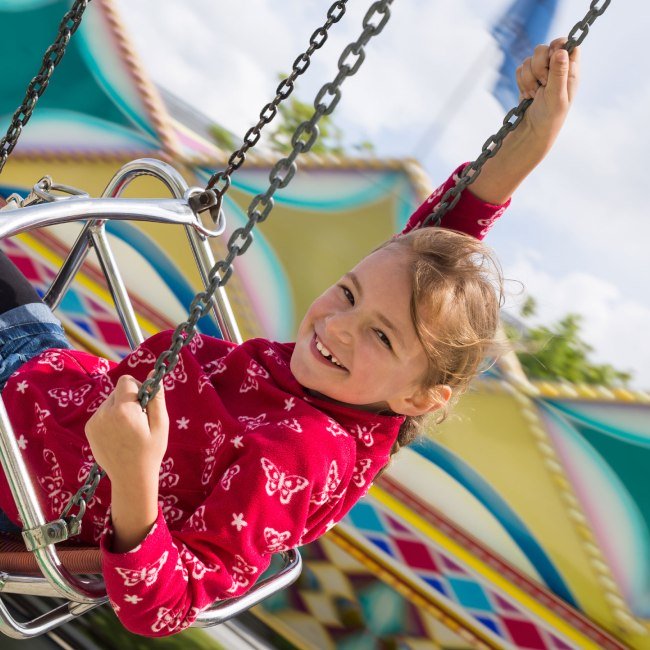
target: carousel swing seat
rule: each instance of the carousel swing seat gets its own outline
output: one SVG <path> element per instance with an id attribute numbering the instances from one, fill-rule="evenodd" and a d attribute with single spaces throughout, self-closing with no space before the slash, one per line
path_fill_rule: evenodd
<path id="1" fill-rule="evenodd" d="M 69 253 L 44 297 L 44 303 L 56 310 L 92 246 L 95 250 L 129 344 L 133 349 L 144 340 L 130 299 L 105 232 L 105 222 L 112 220 L 131 220 L 183 226 L 204 285 L 208 287 L 210 269 L 216 264 L 208 239 L 221 235 L 225 229 L 225 220 L 220 209 L 209 210 L 214 224 L 207 228 L 192 206 L 191 198 L 202 190 L 190 188 L 180 174 L 166 163 L 151 159 L 140 159 L 127 164 L 118 171 L 100 198 L 93 198 L 72 188 L 53 184 L 49 178 L 42 179 L 25 199 L 13 194 L 0 214 L 0 240 L 41 227 L 70 222 L 83 221 L 81 230 Z M 31 638 L 47 632 L 108 601 L 101 573 L 101 554 L 98 548 L 75 545 L 65 541 L 77 532 L 85 509 L 85 501 L 76 517 L 66 516 L 70 503 L 59 520 L 47 523 L 37 498 L 32 479 L 24 462 L 5 407 L 0 394 L 0 460 L 13 494 L 24 528 L 22 534 L 0 533 L 0 632 L 17 639 Z M 282 554 L 283 564 L 276 573 L 260 581 L 242 596 L 217 602 L 200 613 L 193 626 L 206 627 L 218 624 L 242 613 L 272 594 L 285 588 L 297 579 L 301 570 L 301 557 L 295 549 Z M 64 598 L 67 602 L 34 619 L 21 622 L 16 620 L 2 600 L 2 593 Z M 224 288 L 220 287 L 211 298 L 210 306 L 224 338 L 238 343 L 242 340 Z M 143 175 L 152 176 L 162 182 L 172 194 L 172 199 L 125 199 L 119 197 L 133 179 Z"/>

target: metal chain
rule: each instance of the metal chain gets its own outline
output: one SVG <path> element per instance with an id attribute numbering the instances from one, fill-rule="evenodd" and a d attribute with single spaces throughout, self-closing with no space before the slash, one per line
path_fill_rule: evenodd
<path id="1" fill-rule="evenodd" d="M 231 186 L 231 176 L 245 161 L 248 150 L 255 146 L 260 138 L 262 129 L 274 119 L 278 111 L 278 105 L 292 94 L 295 80 L 309 68 L 312 54 L 324 45 L 328 37 L 328 31 L 332 25 L 340 21 L 345 13 L 347 0 L 340 0 L 332 4 L 327 13 L 327 19 L 323 26 L 316 29 L 311 35 L 309 48 L 294 60 L 291 74 L 280 82 L 276 89 L 276 94 L 273 100 L 265 105 L 259 115 L 259 121 L 247 131 L 244 137 L 242 146 L 230 155 L 226 169 L 215 173 L 209 180 L 203 193 L 197 194 L 191 201 L 192 207 L 197 211 L 201 211 L 213 206 L 220 206 L 223 196 Z"/>
<path id="2" fill-rule="evenodd" d="M 533 103 L 533 99 L 523 99 L 519 105 L 508 112 L 503 120 L 503 124 L 496 134 L 489 137 L 482 146 L 481 153 L 476 160 L 468 164 L 459 175 L 456 185 L 448 190 L 434 209 L 422 222 L 423 227 L 428 225 L 439 226 L 443 218 L 450 210 L 454 208 L 460 199 L 462 192 L 477 179 L 486 161 L 495 156 L 501 147 L 506 136 L 520 125 L 529 106 Z M 570 55 L 574 48 L 582 43 L 589 31 L 590 27 L 598 17 L 602 15 L 610 4 L 612 0 L 593 0 L 585 17 L 574 26 L 570 32 L 564 47 Z"/>
<path id="3" fill-rule="evenodd" d="M 156 394 L 164 377 L 173 371 L 178 362 L 180 350 L 191 341 L 195 334 L 197 321 L 210 310 L 212 297 L 219 288 L 225 286 L 232 275 L 234 258 L 246 252 L 253 240 L 252 231 L 256 224 L 265 220 L 274 206 L 273 195 L 278 189 L 288 186 L 296 171 L 295 159 L 301 154 L 310 150 L 318 136 L 318 123 L 323 116 L 331 113 L 341 98 L 340 86 L 346 78 L 356 73 L 365 59 L 364 47 L 372 38 L 380 33 L 390 18 L 389 6 L 394 0 L 378 0 L 371 5 L 363 20 L 363 31 L 357 40 L 345 48 L 338 61 L 338 73 L 334 80 L 324 85 L 318 93 L 314 101 L 314 112 L 311 118 L 301 123 L 292 138 L 293 149 L 287 157 L 282 159 L 274 166 L 269 175 L 270 185 L 266 192 L 257 195 L 252 201 L 248 209 L 248 222 L 246 226 L 236 229 L 229 238 L 227 256 L 215 264 L 208 274 L 209 284 L 205 290 L 196 294 L 189 308 L 189 318 L 177 326 L 173 334 L 170 348 L 159 356 L 155 363 L 153 376 L 143 383 L 138 394 L 138 398 L 143 409 Z M 71 535 L 79 530 L 81 519 L 104 473 L 95 462 L 84 484 L 72 498 L 63 512 Z M 79 506 L 79 513 L 69 514 L 73 506 Z"/>
<path id="4" fill-rule="evenodd" d="M 72 8 L 64 16 L 60 24 L 56 40 L 47 50 L 44 56 L 40 71 L 32 80 L 28 86 L 24 100 L 14 114 L 6 134 L 0 142 L 0 174 L 3 169 L 9 156 L 14 149 L 24 127 L 29 120 L 39 99 L 43 95 L 47 88 L 54 70 L 62 59 L 72 36 L 80 25 L 84 11 L 91 0 L 76 0 Z"/>

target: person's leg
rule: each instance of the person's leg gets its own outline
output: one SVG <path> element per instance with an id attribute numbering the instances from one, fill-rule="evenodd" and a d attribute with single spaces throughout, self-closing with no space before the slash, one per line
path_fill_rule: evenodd
<path id="1" fill-rule="evenodd" d="M 31 284 L 11 261 L 4 252 L 0 251 L 0 314 L 23 305 L 42 302 L 38 294 Z"/>
<path id="2" fill-rule="evenodd" d="M 4 253 L 0 252 L 0 391 L 12 374 L 25 362 L 44 351 L 53 348 L 71 348 L 59 321 L 41 299 L 30 283 L 15 266 Z"/>

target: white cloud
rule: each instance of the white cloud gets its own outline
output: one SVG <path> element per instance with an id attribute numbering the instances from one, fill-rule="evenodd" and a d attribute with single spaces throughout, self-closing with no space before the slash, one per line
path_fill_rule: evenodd
<path id="1" fill-rule="evenodd" d="M 507 277 L 516 278 L 524 283 L 525 290 L 522 294 L 518 287 L 511 286 L 509 304 L 505 307 L 515 315 L 527 295 L 536 298 L 538 308 L 535 322 L 547 324 L 555 322 L 569 313 L 577 313 L 584 317 L 582 328 L 583 339 L 596 349 L 592 360 L 601 363 L 610 363 L 621 370 L 635 369 L 635 387 L 650 389 L 650 347 L 646 343 L 645 338 L 650 330 L 650 308 L 640 302 L 624 297 L 616 285 L 585 272 L 577 271 L 562 276 L 552 273 L 544 263 L 544 257 L 537 251 L 519 251 L 515 262 L 503 269 Z"/>

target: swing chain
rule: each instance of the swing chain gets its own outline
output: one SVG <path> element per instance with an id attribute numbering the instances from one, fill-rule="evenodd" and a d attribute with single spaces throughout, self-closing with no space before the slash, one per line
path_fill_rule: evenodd
<path id="1" fill-rule="evenodd" d="M 51 76 L 65 54 L 69 41 L 80 25 L 84 11 L 91 0 L 76 0 L 73 6 L 64 16 L 60 24 L 56 40 L 47 50 L 44 56 L 40 70 L 30 83 L 22 103 L 14 113 L 9 128 L 0 143 L 0 174 L 3 169 L 9 156 L 14 149 L 24 127 L 29 120 L 39 99 L 45 92 L 49 84 Z"/>
<path id="2" fill-rule="evenodd" d="M 486 161 L 496 155 L 508 134 L 518 127 L 523 119 L 527 109 L 533 103 L 533 99 L 523 99 L 518 106 L 510 110 L 504 118 L 502 127 L 483 144 L 480 154 L 477 159 L 467 165 L 459 175 L 455 186 L 451 188 L 445 193 L 436 207 L 422 222 L 422 228 L 429 225 L 440 226 L 442 219 L 450 210 L 454 208 L 460 199 L 462 192 L 477 179 Z M 567 41 L 563 47 L 570 53 L 583 42 L 591 26 L 599 16 L 603 14 L 610 4 L 612 0 L 592 0 L 589 10 L 583 19 L 577 22 L 570 32 Z"/>
<path id="3" fill-rule="evenodd" d="M 248 222 L 245 227 L 239 228 L 233 232 L 227 245 L 228 253 L 224 259 L 215 263 L 208 275 L 209 284 L 205 290 L 196 294 L 189 308 L 189 319 L 179 324 L 173 333 L 171 347 L 160 355 L 155 363 L 153 375 L 143 382 L 137 394 L 143 411 L 160 388 L 160 384 L 166 376 L 174 370 L 178 362 L 181 349 L 190 342 L 196 333 L 196 324 L 210 309 L 212 297 L 220 287 L 224 287 L 232 275 L 234 259 L 245 252 L 253 241 L 252 231 L 256 224 L 265 220 L 274 206 L 273 195 L 278 188 L 285 187 L 296 172 L 295 160 L 299 154 L 309 151 L 318 136 L 318 122 L 325 115 L 331 113 L 341 97 L 340 86 L 345 78 L 356 73 L 365 55 L 363 48 L 371 38 L 382 31 L 390 16 L 390 5 L 394 0 L 377 0 L 372 4 L 363 21 L 363 30 L 357 41 L 343 51 L 338 63 L 339 71 L 334 81 L 325 84 L 314 101 L 314 112 L 310 119 L 301 123 L 292 138 L 293 149 L 290 154 L 275 165 L 269 176 L 270 184 L 266 192 L 255 197 L 248 208 Z M 70 536 L 78 533 L 88 504 L 105 472 L 95 462 L 85 482 L 68 503 L 62 513 L 61 518 L 68 526 Z M 347 62 L 350 50 L 357 56 L 357 61 L 351 64 Z M 79 512 L 73 516 L 68 514 L 74 506 L 79 506 Z M 329 94 L 331 98 L 327 104 L 324 96 Z M 302 138 L 307 133 L 307 140 Z"/>
<path id="4" fill-rule="evenodd" d="M 204 192 L 198 194 L 190 199 L 190 205 L 197 213 L 217 206 L 217 211 L 211 210 L 211 214 L 218 214 L 224 194 L 228 191 L 231 185 L 231 174 L 245 162 L 247 152 L 257 144 L 261 136 L 262 129 L 274 119 L 278 111 L 278 105 L 289 97 L 294 90 L 295 80 L 309 68 L 312 54 L 324 45 L 328 37 L 328 31 L 332 25 L 340 21 L 345 13 L 347 0 L 338 0 L 332 4 L 327 13 L 327 19 L 323 26 L 316 29 L 311 35 L 309 48 L 298 56 L 294 61 L 291 74 L 280 82 L 276 89 L 276 94 L 273 100 L 265 105 L 259 115 L 259 121 L 247 131 L 244 137 L 242 146 L 231 154 L 227 168 L 214 174 L 209 180 Z"/>

